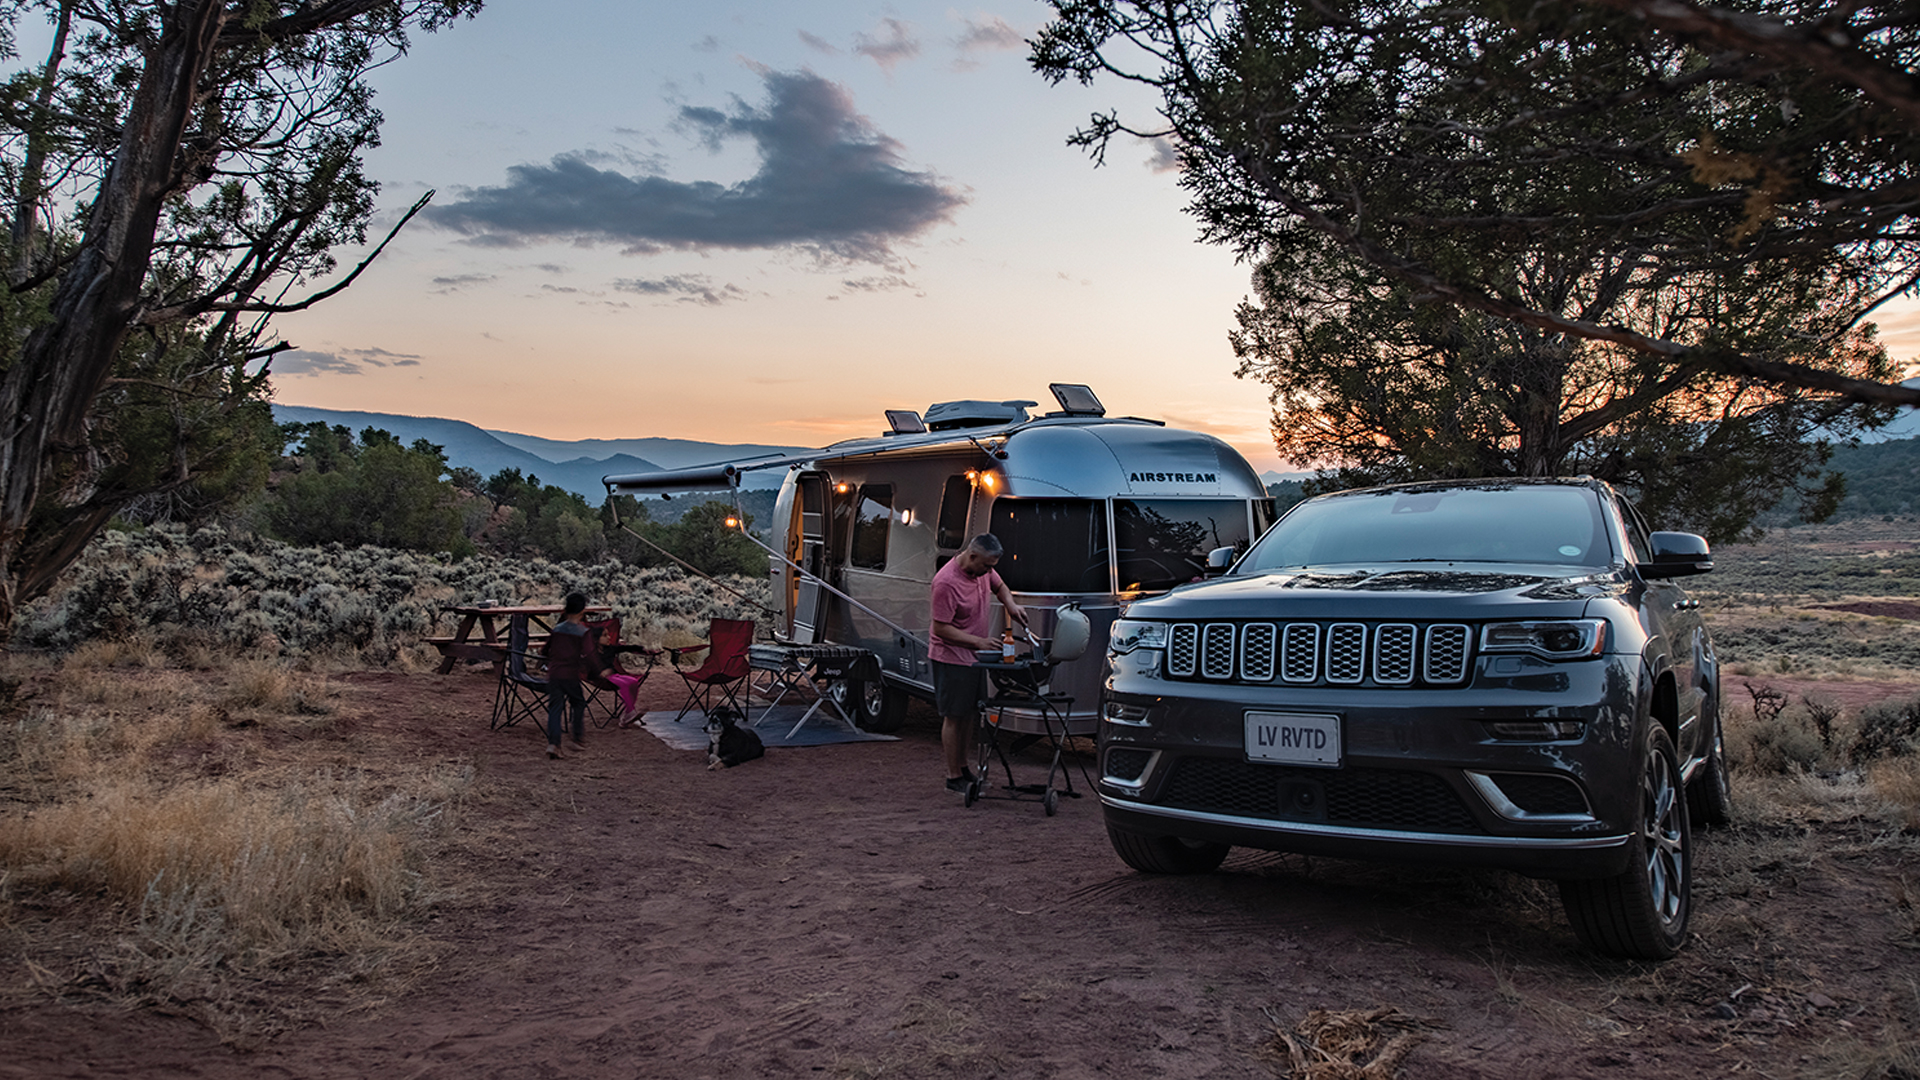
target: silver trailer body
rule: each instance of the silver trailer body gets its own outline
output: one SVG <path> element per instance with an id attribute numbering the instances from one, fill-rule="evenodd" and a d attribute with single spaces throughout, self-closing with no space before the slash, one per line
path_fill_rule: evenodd
<path id="1" fill-rule="evenodd" d="M 1209 552 L 1222 546 L 1242 551 L 1272 522 L 1272 505 L 1256 473 L 1238 452 L 1214 437 L 1142 420 L 1068 411 L 1027 420 L 1022 402 L 990 403 L 935 405 L 927 418 L 943 430 L 912 431 L 838 443 L 802 457 L 659 474 L 607 477 L 611 492 L 655 491 L 668 484 L 728 487 L 745 470 L 783 466 L 787 472 L 773 511 L 770 569 L 777 618 L 773 636 L 789 643 L 854 645 L 874 652 L 884 673 L 880 682 L 853 687 L 849 696 L 863 725 L 880 731 L 899 726 L 909 695 L 931 698 L 929 588 L 933 574 L 977 533 L 993 532 L 1006 548 L 997 568 L 1041 637 L 1051 638 L 1057 608 L 1072 601 L 1090 618 L 1094 642 L 1102 642 L 1122 603 L 1202 577 Z M 1069 731 L 1092 734 L 1105 670 L 1104 650 L 1096 648 L 1053 672 L 1052 690 L 1073 695 Z M 1039 732 L 1039 716 L 1011 712 L 1000 717 L 1006 730 Z M 1004 613 L 994 605 L 991 632 L 996 637 L 1005 629 Z"/>

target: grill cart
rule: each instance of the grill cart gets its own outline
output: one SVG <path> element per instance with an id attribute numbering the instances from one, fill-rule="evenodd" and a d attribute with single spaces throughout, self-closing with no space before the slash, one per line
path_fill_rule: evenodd
<path id="1" fill-rule="evenodd" d="M 965 805 L 969 807 L 982 798 L 1039 798 L 1048 817 L 1056 814 L 1060 795 L 1078 798 L 1062 760 L 1073 702 L 1071 694 L 1052 692 L 1048 683 L 1055 667 L 1084 655 L 1090 634 L 1090 620 L 1071 603 L 1058 609 L 1054 638 L 1041 639 L 1028 634 L 1029 653 L 1007 662 L 999 652 L 980 652 L 977 666 L 987 671 L 990 693 L 980 703 L 975 741 L 976 777 L 966 790 Z M 1009 757 L 1043 740 L 1052 751 L 1045 783 L 1015 783 Z M 1000 743 L 1002 720 L 1016 710 L 1030 722 L 1037 717 L 1041 731 L 1010 733 L 1008 746 Z M 989 781 L 996 758 L 1007 781 L 996 789 Z M 1055 787 L 1057 777 L 1065 787 Z"/>

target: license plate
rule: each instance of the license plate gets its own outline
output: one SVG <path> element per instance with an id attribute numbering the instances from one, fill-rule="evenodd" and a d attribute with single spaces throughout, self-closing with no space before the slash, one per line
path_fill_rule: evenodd
<path id="1" fill-rule="evenodd" d="M 1245 749 L 1249 760 L 1318 766 L 1339 766 L 1341 762 L 1341 719 L 1338 715 L 1250 712 L 1245 715 Z"/>

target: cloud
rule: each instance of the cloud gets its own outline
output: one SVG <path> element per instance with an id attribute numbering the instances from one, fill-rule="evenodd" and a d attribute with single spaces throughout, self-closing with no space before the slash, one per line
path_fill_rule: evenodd
<path id="1" fill-rule="evenodd" d="M 705 275 L 692 274 L 671 276 L 655 279 L 621 279 L 614 282 L 614 288 L 643 295 L 669 297 L 681 302 L 695 303 L 704 306 L 716 306 L 733 300 L 744 299 L 749 293 L 731 284 L 716 285 Z"/>
<path id="2" fill-rule="evenodd" d="M 797 31 L 801 41 L 810 48 L 825 55 L 839 55 L 841 50 L 826 40 L 804 30 Z"/>
<path id="3" fill-rule="evenodd" d="M 333 354 L 307 350 L 294 350 L 275 355 L 270 362 L 271 370 L 277 376 L 310 376 L 327 374 L 340 375 L 357 375 L 362 373 L 362 365 Z"/>
<path id="4" fill-rule="evenodd" d="M 904 166 L 901 145 L 858 113 L 846 88 L 809 73 L 765 72 L 768 101 L 761 109 L 736 100 L 731 110 L 684 106 L 678 121 L 710 146 L 741 138 L 755 144 L 761 164 L 755 176 L 730 186 L 710 181 L 679 182 L 654 173 L 631 175 L 598 167 L 581 154 L 558 155 L 550 164 L 512 166 L 506 186 L 469 190 L 461 200 L 424 212 L 431 223 L 465 234 L 474 245 L 517 247 L 547 241 L 618 244 L 632 254 L 677 250 L 800 248 L 844 260 L 888 264 L 895 244 L 948 221 L 967 200 L 959 188 Z"/>
<path id="5" fill-rule="evenodd" d="M 1178 144 L 1172 137 L 1158 136 L 1139 140 L 1148 145 L 1150 152 L 1146 165 L 1149 170 L 1157 173 L 1174 172 L 1180 169 L 1179 153 L 1180 149 Z"/>
<path id="6" fill-rule="evenodd" d="M 882 292 L 902 290 L 912 290 L 917 288 L 913 283 L 898 275 L 889 274 L 841 281 L 842 287 L 848 291 L 867 292 Z"/>
<path id="7" fill-rule="evenodd" d="M 435 277 L 431 282 L 439 292 L 446 293 L 458 291 L 468 286 L 483 284 L 495 280 L 497 275 L 487 274 L 463 274 L 459 275 Z"/>
<path id="8" fill-rule="evenodd" d="M 1026 44 L 1018 32 L 998 16 L 982 14 L 976 17 L 957 17 L 963 29 L 953 42 L 958 54 L 950 66 L 953 71 L 965 73 L 983 67 L 983 55 L 1022 49 Z"/>
<path id="9" fill-rule="evenodd" d="M 1025 43 L 1020 34 L 998 16 L 987 15 L 977 19 L 968 18 L 962 19 L 963 31 L 955 43 L 962 53 L 1009 51 L 1023 48 Z"/>
<path id="10" fill-rule="evenodd" d="M 919 54 L 921 46 L 913 36 L 910 24 L 888 17 L 880 20 L 888 36 L 882 38 L 864 33 L 856 35 L 856 42 L 852 52 L 872 58 L 882 69 L 890 74 L 898 63 L 911 59 Z"/>
<path id="11" fill-rule="evenodd" d="M 398 367 L 419 366 L 421 361 L 416 355 L 396 354 L 383 349 L 373 348 L 331 353 L 312 350 L 292 350 L 277 354 L 269 362 L 274 375 L 304 377 L 326 375 L 363 375 L 368 367 Z"/>

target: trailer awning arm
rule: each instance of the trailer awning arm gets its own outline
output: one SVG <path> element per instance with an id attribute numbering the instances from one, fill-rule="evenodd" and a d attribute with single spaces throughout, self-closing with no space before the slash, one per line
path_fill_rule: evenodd
<path id="1" fill-rule="evenodd" d="M 715 491 L 736 489 L 740 484 L 742 474 L 755 470 L 785 467 L 813 460 L 811 451 L 808 456 L 774 455 L 765 460 L 750 459 L 641 473 L 606 475 L 601 480 L 611 494 L 625 494 L 676 491 Z"/>
<path id="2" fill-rule="evenodd" d="M 928 648 L 928 642 L 922 640 L 917 633 L 904 627 L 804 568 L 782 553 L 777 551 L 753 536 L 741 525 L 737 530 L 744 538 L 798 573 L 806 580 L 816 584 L 823 589 L 871 616 L 891 629 L 900 636 L 924 649 Z"/>

